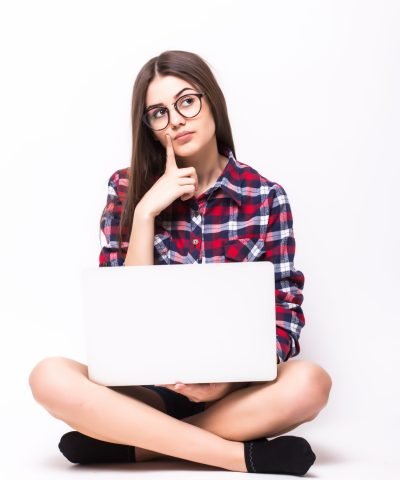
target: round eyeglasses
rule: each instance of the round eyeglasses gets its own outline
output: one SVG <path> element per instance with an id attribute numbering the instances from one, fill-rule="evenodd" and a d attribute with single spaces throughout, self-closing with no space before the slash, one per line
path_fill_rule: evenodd
<path id="1" fill-rule="evenodd" d="M 207 92 L 202 92 L 200 93 L 193 93 L 184 95 L 178 98 L 176 102 L 173 105 L 176 111 L 185 118 L 192 118 L 198 115 L 202 107 L 202 98 Z M 170 121 L 170 112 L 168 107 L 152 107 L 146 110 L 142 117 L 143 122 L 152 130 L 157 131 L 165 129 L 168 125 Z"/>

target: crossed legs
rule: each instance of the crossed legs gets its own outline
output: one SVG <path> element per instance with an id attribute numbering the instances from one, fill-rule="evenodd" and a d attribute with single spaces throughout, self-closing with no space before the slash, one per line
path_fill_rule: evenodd
<path id="1" fill-rule="evenodd" d="M 253 382 L 247 387 L 236 391 L 219 400 L 208 405 L 206 410 L 180 420 L 201 428 L 228 440 L 241 442 L 262 437 L 274 437 L 282 435 L 292 430 L 303 423 L 313 420 L 327 403 L 332 383 L 329 375 L 323 368 L 312 362 L 293 359 L 278 366 L 278 372 L 277 379 L 271 382 Z M 140 461 L 153 459 L 164 456 L 157 452 L 136 448 L 136 454 Z M 165 407 L 159 396 L 155 394 L 158 398 L 159 408 L 165 411 Z"/>
<path id="2" fill-rule="evenodd" d="M 88 380 L 86 366 L 76 361 L 60 357 L 50 357 L 39 362 L 31 373 L 29 380 L 34 398 L 56 418 L 62 420 L 76 430 L 91 437 L 110 442 L 136 446 L 138 461 L 163 456 L 180 458 L 229 470 L 246 472 L 242 442 L 249 439 L 280 435 L 300 424 L 313 419 L 327 403 L 331 384 L 330 376 L 319 366 L 311 362 L 294 360 L 278 365 L 278 378 L 272 382 L 256 382 L 245 388 L 238 390 L 211 404 L 205 411 L 181 420 L 173 418 L 165 413 L 161 399 L 142 387 L 137 387 L 136 397 L 128 396 Z M 144 400 L 144 390 L 153 395 Z"/>

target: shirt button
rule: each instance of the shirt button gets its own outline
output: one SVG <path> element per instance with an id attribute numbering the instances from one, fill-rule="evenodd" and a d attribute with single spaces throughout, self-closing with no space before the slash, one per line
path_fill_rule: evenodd
<path id="1" fill-rule="evenodd" d="M 199 241 L 198 239 L 193 239 L 192 243 L 194 244 L 192 245 L 198 245 Z"/>

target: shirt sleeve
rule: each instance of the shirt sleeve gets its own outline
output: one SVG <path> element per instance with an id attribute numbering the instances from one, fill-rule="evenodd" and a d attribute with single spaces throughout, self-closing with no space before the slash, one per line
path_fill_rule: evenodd
<path id="1" fill-rule="evenodd" d="M 275 280 L 277 353 L 280 363 L 284 362 L 300 353 L 299 337 L 302 328 L 305 324 L 305 320 L 301 305 L 303 301 L 302 291 L 305 279 L 303 273 L 294 267 L 295 243 L 292 214 L 287 194 L 282 186 L 275 184 L 268 194 L 269 217 L 266 235 L 266 259 L 274 263 L 275 273 Z"/>
<path id="2" fill-rule="evenodd" d="M 116 171 L 108 180 L 108 189 L 106 205 L 103 210 L 100 222 L 100 238 L 101 250 L 99 256 L 99 267 L 118 266 L 123 266 L 126 252 L 122 249 L 121 255 L 118 250 L 119 240 L 119 228 L 122 211 L 123 208 L 121 200 L 117 192 L 117 186 L 118 176 Z M 126 246 L 123 241 L 122 248 Z"/>

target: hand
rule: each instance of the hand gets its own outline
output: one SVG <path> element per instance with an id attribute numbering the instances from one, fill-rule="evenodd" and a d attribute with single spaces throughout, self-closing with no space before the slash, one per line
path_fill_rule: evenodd
<path id="1" fill-rule="evenodd" d="M 176 161 L 171 137 L 167 133 L 166 138 L 167 143 L 166 150 L 166 167 L 164 173 L 144 195 L 138 204 L 142 210 L 156 217 L 175 200 L 180 196 L 183 201 L 190 199 L 194 195 L 198 188 L 198 179 L 195 167 L 178 168 Z"/>
<path id="2" fill-rule="evenodd" d="M 218 400 L 222 398 L 232 391 L 234 390 L 231 383 L 208 383 L 186 384 L 179 382 L 175 384 L 167 384 L 159 385 L 186 396 L 191 402 L 206 402 Z"/>

